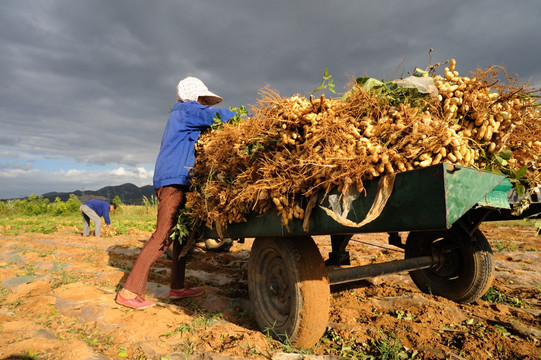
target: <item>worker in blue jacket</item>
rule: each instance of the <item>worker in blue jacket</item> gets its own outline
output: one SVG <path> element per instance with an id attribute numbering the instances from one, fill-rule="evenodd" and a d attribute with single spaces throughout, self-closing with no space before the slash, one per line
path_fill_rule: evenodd
<path id="1" fill-rule="evenodd" d="M 80 212 L 83 218 L 83 236 L 89 236 L 90 220 L 94 221 L 95 227 L 95 236 L 100 237 L 101 235 L 101 217 L 103 217 L 106 225 L 110 225 L 111 223 L 109 215 L 112 211 L 116 209 L 116 204 L 94 199 L 84 202 L 80 207 Z"/>
<path id="2" fill-rule="evenodd" d="M 188 77 L 179 82 L 177 89 L 177 102 L 172 109 L 163 136 L 160 149 L 155 166 L 153 182 L 158 200 L 157 226 L 154 232 L 141 251 L 126 281 L 116 297 L 116 303 L 135 309 L 143 309 L 155 304 L 143 298 L 151 266 L 166 250 L 172 242 L 171 235 L 176 224 L 180 210 L 185 206 L 186 194 L 189 190 L 191 172 L 195 162 L 195 146 L 201 132 L 214 124 L 214 118 L 219 117 L 224 123 L 236 114 L 229 110 L 214 109 L 210 106 L 220 103 L 223 99 L 210 91 L 201 80 L 193 77 Z M 179 259 L 181 247 L 176 241 L 173 247 L 170 293 L 169 298 L 174 300 L 202 295 L 203 290 L 186 288 L 184 284 L 186 260 L 185 256 Z"/>

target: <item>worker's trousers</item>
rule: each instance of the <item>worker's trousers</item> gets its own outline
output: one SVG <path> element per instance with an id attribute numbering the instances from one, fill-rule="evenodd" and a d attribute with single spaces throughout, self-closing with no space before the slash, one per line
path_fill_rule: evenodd
<path id="1" fill-rule="evenodd" d="M 170 236 L 173 231 L 173 227 L 177 224 L 179 212 L 185 205 L 185 194 L 188 187 L 182 186 L 166 186 L 156 190 L 158 201 L 157 225 L 154 232 L 142 249 L 124 285 L 124 288 L 134 293 L 141 295 L 145 293 L 149 274 L 151 269 L 151 265 L 164 253 L 171 244 L 172 240 Z M 176 239 L 173 248 L 173 256 L 171 268 L 171 289 L 179 290 L 184 288 L 186 257 L 179 258 L 182 247 Z"/>
<path id="2" fill-rule="evenodd" d="M 89 236 L 90 220 L 94 221 L 95 227 L 95 236 L 101 237 L 101 218 L 96 212 L 86 205 L 80 205 L 80 212 L 83 218 L 83 236 Z"/>

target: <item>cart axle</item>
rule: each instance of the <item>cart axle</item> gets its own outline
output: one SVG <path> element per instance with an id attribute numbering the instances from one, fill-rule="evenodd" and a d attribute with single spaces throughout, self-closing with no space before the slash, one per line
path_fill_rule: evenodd
<path id="1" fill-rule="evenodd" d="M 436 266 L 440 263 L 431 256 L 422 256 L 420 257 L 411 258 L 376 264 L 342 268 L 328 268 L 328 272 L 330 285 L 342 284 L 379 276 L 406 271 L 410 271 L 431 268 Z"/>

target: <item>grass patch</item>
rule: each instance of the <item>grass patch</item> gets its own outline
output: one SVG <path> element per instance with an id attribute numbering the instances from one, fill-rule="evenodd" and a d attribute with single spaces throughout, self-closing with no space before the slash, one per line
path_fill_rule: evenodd
<path id="1" fill-rule="evenodd" d="M 368 343 L 361 343 L 354 338 L 350 339 L 345 339 L 338 334 L 334 329 L 329 329 L 323 336 L 318 345 L 325 349 L 326 354 L 343 358 L 374 360 L 378 359 L 387 360 L 418 359 L 418 352 L 404 347 L 400 336 L 395 333 L 391 330 L 376 329 L 374 336 L 370 339 Z"/>
<path id="2" fill-rule="evenodd" d="M 526 305 L 525 301 L 516 297 L 512 297 L 508 295 L 497 287 L 491 286 L 487 291 L 481 298 L 481 299 L 486 301 L 490 303 L 496 303 L 508 305 L 515 307 L 522 307 Z"/>
<path id="3" fill-rule="evenodd" d="M 14 213 L 12 214 L 8 213 L 0 217 L 0 235 L 8 235 L 13 236 L 25 233 L 49 234 L 61 231 L 68 231 L 72 233 L 82 233 L 83 221 L 78 210 L 61 215 L 54 216 L 50 214 L 33 215 L 29 215 Z M 102 236 L 126 235 L 135 232 L 154 232 L 157 212 L 157 207 L 148 207 L 137 205 L 123 205 L 110 214 L 111 222 L 111 226 L 102 226 L 103 233 Z M 91 232 L 95 226 L 91 222 Z"/>
<path id="4" fill-rule="evenodd" d="M 166 333 L 160 336 L 167 338 L 176 334 L 181 334 L 181 338 L 185 333 L 190 333 L 192 334 L 201 329 L 207 328 L 213 325 L 217 320 L 223 320 L 223 314 L 220 313 L 216 313 L 199 311 L 191 322 L 187 323 L 182 323 L 174 330 Z"/>
<path id="5" fill-rule="evenodd" d="M 65 264 L 62 264 L 54 260 L 53 266 L 54 265 L 53 269 L 51 273 L 53 277 L 53 281 L 51 283 L 51 288 L 54 289 L 64 285 L 80 281 L 82 278 L 79 276 L 65 270 Z"/>
<path id="6" fill-rule="evenodd" d="M 504 243 L 500 241 L 494 241 L 494 246 L 498 252 L 508 251 L 512 251 L 513 252 L 518 250 L 519 249 L 518 245 L 511 244 L 507 243 Z"/>

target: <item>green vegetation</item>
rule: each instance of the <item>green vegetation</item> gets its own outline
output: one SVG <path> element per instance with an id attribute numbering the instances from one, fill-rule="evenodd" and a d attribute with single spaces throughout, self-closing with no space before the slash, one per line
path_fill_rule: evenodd
<path id="1" fill-rule="evenodd" d="M 328 68 L 325 68 L 321 83 L 320 83 L 319 87 L 315 89 L 312 93 L 313 96 L 316 92 L 326 89 L 328 89 L 330 92 L 335 93 L 334 86 L 335 86 L 333 82 L 332 75 L 329 74 Z"/>
<path id="2" fill-rule="evenodd" d="M 495 241 L 494 243 L 494 247 L 496 248 L 498 252 L 507 251 L 516 251 L 518 250 L 518 246 L 513 244 L 504 243 L 500 241 Z"/>
<path id="3" fill-rule="evenodd" d="M 177 224 L 173 227 L 173 232 L 170 236 L 172 239 L 177 241 L 181 244 L 185 243 L 188 239 L 189 236 L 192 229 L 196 226 L 193 220 L 189 215 L 190 209 L 186 208 L 181 210 L 177 219 Z"/>
<path id="4" fill-rule="evenodd" d="M 248 111 L 245 106 L 241 106 L 237 107 L 229 107 L 229 110 L 235 113 L 235 115 L 226 122 L 228 123 L 237 126 L 242 120 L 248 116 Z M 223 125 L 223 123 L 221 119 L 221 115 L 218 113 L 216 113 L 216 117 L 214 118 L 214 122 L 211 126 L 211 131 L 214 131 L 222 129 Z"/>
<path id="5" fill-rule="evenodd" d="M 51 273 L 53 280 L 50 287 L 54 289 L 64 285 L 77 282 L 81 280 L 80 276 L 69 271 L 65 270 L 66 265 L 58 262 L 55 259 L 53 271 Z"/>
<path id="6" fill-rule="evenodd" d="M 401 338 L 397 334 L 390 330 L 376 329 L 373 338 L 367 343 L 362 343 L 353 339 L 345 339 L 338 334 L 334 329 L 329 329 L 320 341 L 320 345 L 324 346 L 326 354 L 337 356 L 344 358 L 363 359 L 368 359 L 372 360 L 379 359 L 391 360 L 408 359 L 417 359 L 418 352 L 404 347 Z"/>
<path id="7" fill-rule="evenodd" d="M 57 198 L 52 202 L 42 196 L 32 195 L 25 199 L 0 201 L 0 235 L 17 235 L 21 233 L 32 233 L 49 234 L 59 231 L 77 233 L 82 232 L 82 220 L 79 210 L 81 202 L 75 195 L 71 194 L 68 200 L 64 202 Z M 112 226 L 104 228 L 102 236 L 110 236 L 128 234 L 139 231 L 146 232 L 152 232 L 155 227 L 157 208 L 157 200 L 143 198 L 143 205 L 123 205 L 117 195 L 113 200 L 117 205 L 117 209 L 110 215 Z"/>
<path id="8" fill-rule="evenodd" d="M 17 215 L 22 216 L 51 215 L 55 216 L 64 215 L 68 215 L 75 212 L 78 212 L 81 203 L 75 195 L 71 194 L 69 198 L 66 202 L 62 202 L 58 196 L 53 203 L 46 198 L 32 194 L 28 198 L 16 200 L 0 201 L 0 215 L 3 216 Z"/>
<path id="9" fill-rule="evenodd" d="M 492 285 L 487 291 L 481 298 L 481 299 L 486 301 L 490 303 L 497 303 L 504 304 L 515 307 L 522 307 L 527 304 L 523 300 L 516 297 L 511 296 L 507 294 L 498 288 Z"/>
<path id="10" fill-rule="evenodd" d="M 185 333 L 194 333 L 199 330 L 207 328 L 213 325 L 217 321 L 225 319 L 221 313 L 207 312 L 202 310 L 198 310 L 198 314 L 194 314 L 194 319 L 189 323 L 183 323 L 178 327 L 174 330 L 166 333 L 161 336 L 164 337 L 169 337 L 176 334 L 180 333 L 182 337 Z"/>

